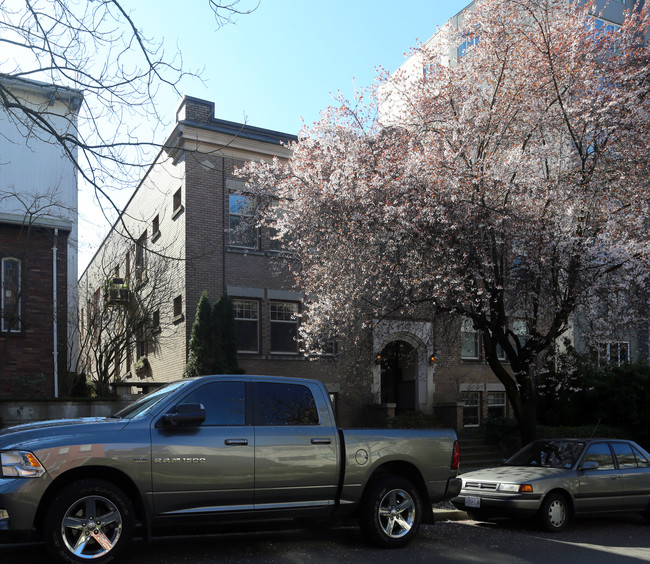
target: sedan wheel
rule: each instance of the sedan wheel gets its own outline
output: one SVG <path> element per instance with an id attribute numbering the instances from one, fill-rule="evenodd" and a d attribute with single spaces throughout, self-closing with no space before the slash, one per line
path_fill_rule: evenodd
<path id="1" fill-rule="evenodd" d="M 565 529 L 568 524 L 570 517 L 570 510 L 566 499 L 562 494 L 552 493 L 547 496 L 541 506 L 539 516 L 542 528 L 551 532 L 559 532 Z"/>

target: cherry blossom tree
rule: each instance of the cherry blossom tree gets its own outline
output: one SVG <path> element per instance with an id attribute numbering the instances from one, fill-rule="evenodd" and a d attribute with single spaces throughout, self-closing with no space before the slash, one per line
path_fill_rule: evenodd
<path id="1" fill-rule="evenodd" d="M 580 316 L 597 319 L 591 338 L 598 339 L 598 328 L 631 327 L 648 308 L 650 246 L 648 238 L 649 54 L 643 40 L 648 31 L 648 4 L 631 11 L 620 28 L 603 26 L 593 3 L 569 3 L 564 0 L 482 0 L 466 13 L 458 30 L 447 27 L 413 53 L 420 66 L 384 76 L 370 92 L 326 110 L 318 123 L 303 131 L 289 162 L 252 164 L 243 171 L 260 202 L 260 219 L 290 241 L 294 251 L 288 263 L 309 305 L 301 327 L 306 346 L 315 346 L 323 334 L 350 337 L 349 324 L 360 320 L 369 328 L 385 317 L 421 315 L 423 311 L 463 315 L 479 333 L 487 362 L 505 388 L 525 442 L 536 436 L 535 388 L 541 359 Z M 630 295 L 645 296 L 644 301 L 624 299 Z M 499 348 L 507 355 L 508 363 L 501 362 Z"/>

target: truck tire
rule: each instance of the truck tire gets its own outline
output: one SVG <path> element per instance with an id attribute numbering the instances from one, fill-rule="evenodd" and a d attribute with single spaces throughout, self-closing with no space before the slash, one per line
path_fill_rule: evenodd
<path id="1" fill-rule="evenodd" d="M 364 534 L 376 545 L 385 548 L 398 548 L 406 545 L 415 537 L 419 529 L 422 517 L 422 504 L 418 490 L 411 482 L 403 478 L 391 476 L 386 476 L 370 484 L 362 499 L 359 510 L 359 524 Z"/>
<path id="2" fill-rule="evenodd" d="M 58 562 L 73 563 L 91 562 L 98 563 L 110 562 L 131 543 L 135 523 L 133 506 L 124 492 L 111 483 L 103 480 L 85 479 L 71 484 L 64 488 L 54 497 L 47 510 L 44 523 L 44 535 L 48 550 Z"/>

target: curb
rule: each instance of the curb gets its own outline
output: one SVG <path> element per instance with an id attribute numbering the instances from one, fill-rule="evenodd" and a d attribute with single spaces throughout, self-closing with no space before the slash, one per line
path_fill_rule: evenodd
<path id="1" fill-rule="evenodd" d="M 433 509 L 434 517 L 434 522 L 447 521 L 455 521 L 470 520 L 466 512 L 461 510 Z"/>

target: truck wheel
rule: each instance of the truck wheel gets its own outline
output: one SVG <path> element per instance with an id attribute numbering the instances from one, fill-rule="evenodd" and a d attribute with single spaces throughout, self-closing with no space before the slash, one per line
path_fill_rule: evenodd
<path id="1" fill-rule="evenodd" d="M 87 479 L 68 485 L 57 494 L 48 508 L 44 523 L 45 541 L 52 556 L 61 562 L 72 563 L 88 562 L 103 563 L 113 560 L 133 539 L 134 517 L 133 507 L 127 496 L 118 488 L 109 482 L 101 480 Z"/>
<path id="2" fill-rule="evenodd" d="M 414 538 L 419 529 L 422 516 L 422 507 L 419 493 L 413 484 L 408 480 L 397 477 L 385 477 L 371 484 L 364 495 L 359 510 L 359 524 L 364 534 L 378 546 L 386 548 L 398 548 L 406 545 Z"/>

